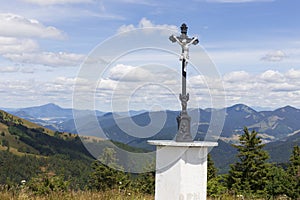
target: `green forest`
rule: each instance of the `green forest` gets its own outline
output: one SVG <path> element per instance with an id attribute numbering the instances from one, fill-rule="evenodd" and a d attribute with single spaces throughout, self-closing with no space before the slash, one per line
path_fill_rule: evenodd
<path id="1" fill-rule="evenodd" d="M 155 179 L 155 172 L 136 174 L 126 173 L 121 170 L 116 170 L 105 165 L 101 161 L 120 169 L 118 165 L 117 150 L 113 147 L 105 146 L 102 151 L 102 155 L 96 160 L 86 151 L 78 136 L 72 134 L 56 132 L 38 126 L 4 112 L 0 112 L 0 140 L 1 144 L 0 159 L 0 199 L 118 199 L 154 199 Z M 237 149 L 236 162 L 230 165 L 230 171 L 226 174 L 219 174 L 210 155 L 208 155 L 208 176 L 207 193 L 210 199 L 234 199 L 238 198 L 245 199 L 300 199 L 300 147 L 295 145 L 288 163 L 268 163 L 269 154 L 264 149 L 264 144 L 256 131 L 250 131 L 245 127 L 238 144 L 232 145 Z M 127 148 L 140 153 L 141 149 L 134 149 L 118 143 L 118 147 Z M 154 163 L 149 163 L 149 169 L 153 169 Z"/>

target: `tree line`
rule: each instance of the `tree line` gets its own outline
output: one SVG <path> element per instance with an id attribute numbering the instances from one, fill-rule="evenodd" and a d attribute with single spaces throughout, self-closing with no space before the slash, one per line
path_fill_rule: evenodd
<path id="1" fill-rule="evenodd" d="M 26 182 L 26 187 L 32 192 L 39 195 L 46 194 L 57 191 L 83 190 L 96 191 L 101 191 L 118 190 L 148 194 L 154 194 L 155 186 L 155 172 L 149 172 L 141 174 L 132 174 L 124 172 L 121 167 L 116 165 L 118 162 L 115 149 L 107 146 L 103 151 L 102 155 L 95 161 L 75 159 L 67 155 L 58 154 L 46 157 L 44 156 L 17 156 L 7 151 L 0 151 L 0 184 L 6 186 L 0 188 L 8 190 Z M 220 199 L 227 196 L 241 196 L 246 199 L 275 199 L 281 196 L 285 196 L 295 200 L 300 199 L 300 150 L 299 146 L 294 146 L 289 163 L 285 164 L 268 163 L 269 154 L 263 149 L 264 144 L 256 131 L 250 131 L 244 127 L 244 132 L 239 139 L 239 144 L 232 145 L 237 149 L 237 161 L 231 165 L 228 174 L 219 174 L 209 154 L 208 157 L 208 176 L 207 193 L 211 198 Z M 149 169 L 153 167 L 154 163 L 149 165 Z M 113 168 L 109 167 L 103 163 L 113 166 Z"/>
<path id="2" fill-rule="evenodd" d="M 290 157 L 290 162 L 285 164 L 268 163 L 269 156 L 268 152 L 263 149 L 264 145 L 256 130 L 250 131 L 245 127 L 242 134 L 239 139 L 239 144 L 232 145 L 237 149 L 237 161 L 230 165 L 230 169 L 228 174 L 218 175 L 218 171 L 213 162 L 210 155 L 208 155 L 208 176 L 207 193 L 211 198 L 220 199 L 229 195 L 229 199 L 233 197 L 239 196 L 245 199 L 276 199 L 280 197 L 285 197 L 296 200 L 300 199 L 300 149 L 298 145 L 294 146 L 292 153 Z M 98 190 L 105 190 L 117 187 L 124 189 L 134 188 L 144 192 L 154 194 L 155 172 L 147 173 L 134 177 L 131 175 L 113 169 L 101 164 L 101 159 L 109 159 L 109 161 L 105 160 L 105 163 L 110 163 L 111 166 L 117 164 L 114 149 L 105 149 L 103 156 L 100 160 L 93 163 L 91 178 L 89 181 L 91 188 Z"/>

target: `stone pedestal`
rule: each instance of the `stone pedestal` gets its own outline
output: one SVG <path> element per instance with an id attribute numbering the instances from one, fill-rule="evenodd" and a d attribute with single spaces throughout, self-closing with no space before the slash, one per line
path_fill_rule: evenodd
<path id="1" fill-rule="evenodd" d="M 217 142 L 206 142 L 202 141 L 188 142 L 176 142 L 172 140 L 153 140 L 148 142 L 149 144 L 157 146 L 156 157 L 156 169 L 155 192 L 155 200 L 206 200 L 207 174 L 207 151 L 209 147 L 218 146 Z"/>

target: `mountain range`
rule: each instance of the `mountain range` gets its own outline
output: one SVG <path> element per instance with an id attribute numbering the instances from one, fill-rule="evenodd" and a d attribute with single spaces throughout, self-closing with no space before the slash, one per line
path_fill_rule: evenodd
<path id="1" fill-rule="evenodd" d="M 94 111 L 83 110 L 79 111 L 68 108 L 62 108 L 54 104 L 47 104 L 42 106 L 17 109 L 12 111 L 6 110 L 12 114 L 43 126 L 53 130 L 58 131 L 74 133 L 78 133 L 78 129 L 85 130 L 96 135 L 96 131 L 100 124 L 106 136 L 110 139 L 125 143 L 134 143 L 137 137 L 132 137 L 119 126 L 123 127 L 127 130 L 134 129 L 135 125 L 145 127 L 151 124 L 151 119 L 159 118 L 165 114 L 166 118 L 165 123 L 159 132 L 151 139 L 172 139 L 176 133 L 177 129 L 176 118 L 180 111 L 160 111 L 156 112 L 140 111 L 130 111 L 127 113 L 107 113 L 95 110 L 97 121 L 89 119 L 95 116 Z M 300 132 L 300 110 L 291 106 L 287 106 L 271 111 L 257 111 L 246 105 L 242 104 L 237 104 L 230 107 L 224 108 L 226 113 L 224 125 L 220 137 L 220 139 L 230 143 L 235 143 L 245 126 L 252 130 L 256 130 L 266 143 L 275 141 L 286 140 L 286 138 Z M 190 109 L 189 114 L 193 117 L 199 118 L 199 123 L 193 124 L 194 136 L 196 140 L 203 139 L 205 136 L 211 119 L 212 109 Z M 81 123 L 79 128 L 74 122 L 73 115 L 74 111 L 78 113 L 85 119 L 86 123 Z M 138 138 L 147 138 L 141 132 Z M 133 121 L 132 125 L 128 123 Z M 93 125 L 90 121 L 94 121 Z"/>
<path id="2" fill-rule="evenodd" d="M 153 151 L 154 147 L 147 144 L 147 140 L 152 139 L 173 139 L 177 129 L 176 116 L 180 113 L 177 111 L 153 112 L 131 112 L 131 117 L 124 117 L 124 115 L 97 111 L 97 121 L 90 121 L 89 118 L 90 111 L 82 111 L 85 123 L 80 127 L 75 128 L 75 124 L 71 114 L 72 109 L 65 109 L 53 104 L 48 104 L 43 106 L 11 110 L 14 113 L 31 121 L 45 124 L 53 129 L 58 126 L 68 132 L 73 132 L 73 134 L 60 132 L 49 129 L 2 111 L 0 113 L 0 129 L 3 147 L 3 139 L 9 141 L 12 152 L 23 153 L 28 153 L 40 155 L 46 155 L 60 153 L 71 154 L 76 157 L 83 157 L 88 154 L 82 147 L 76 138 L 77 128 L 93 133 L 95 127 L 101 125 L 107 139 L 115 141 L 127 148 L 133 147 L 133 151 L 144 149 L 144 150 Z M 300 125 L 296 124 L 300 121 L 300 112 L 298 109 L 288 106 L 271 111 L 262 111 L 258 112 L 251 108 L 243 104 L 239 104 L 226 108 L 226 117 L 224 127 L 218 142 L 218 147 L 214 148 L 211 152 L 212 157 L 221 173 L 226 173 L 229 168 L 229 164 L 235 162 L 236 149 L 229 144 L 236 142 L 237 136 L 240 135 L 244 126 L 258 131 L 261 137 L 265 138 L 266 145 L 265 148 L 270 154 L 270 162 L 284 163 L 288 162 L 293 146 L 300 145 Z M 166 119 L 162 129 L 155 135 L 148 137 L 138 137 L 128 134 L 123 129 L 124 127 L 128 129 L 132 128 L 128 123 L 129 119 L 146 130 L 152 119 L 161 117 L 164 112 Z M 200 140 L 204 138 L 211 113 L 211 109 L 190 110 L 191 116 L 198 112 L 200 113 L 200 122 L 196 128 L 197 132 L 194 136 L 196 140 Z M 100 143 L 99 148 L 103 148 L 105 142 Z"/>

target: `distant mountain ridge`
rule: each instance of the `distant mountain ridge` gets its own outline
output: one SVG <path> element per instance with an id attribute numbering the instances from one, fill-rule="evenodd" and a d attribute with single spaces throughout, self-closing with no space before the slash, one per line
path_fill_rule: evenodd
<path id="1" fill-rule="evenodd" d="M 24 154 L 45 155 L 64 154 L 71 155 L 72 158 L 89 159 L 87 153 L 76 134 L 62 133 L 57 133 L 25 120 L 9 114 L 0 110 L 0 138 L 2 142 L 1 150 L 6 150 L 6 142 L 11 147 L 10 152 L 14 152 L 17 154 Z M 147 144 L 148 138 L 136 138 L 123 132 L 113 119 L 113 113 L 108 113 L 98 118 L 102 127 L 111 140 L 117 141 L 121 141 L 131 146 L 154 151 L 154 147 Z M 296 131 L 277 141 L 267 143 L 265 149 L 270 153 L 270 162 L 284 163 L 288 162 L 293 146 L 300 145 L 300 131 Z M 226 173 L 229 168 L 229 164 L 235 162 L 237 150 L 224 140 L 218 140 L 218 147 L 216 147 L 210 152 L 215 163 L 218 168 L 220 173 Z M 177 128 L 174 124 L 174 119 L 180 113 L 175 111 L 167 111 L 167 119 L 164 128 L 157 134 L 150 139 L 172 139 Z M 246 119 L 257 120 L 254 116 L 258 115 L 264 117 L 271 116 L 271 113 L 259 113 L 242 105 L 239 105 L 228 108 L 228 113 L 238 113 L 240 117 L 246 116 Z M 133 116 L 132 120 L 141 126 L 149 125 L 150 117 L 148 112 L 139 115 Z M 290 112 L 298 114 L 297 109 L 290 107 L 286 107 L 275 110 L 280 117 L 284 117 L 281 113 L 288 113 Z M 101 142 L 95 141 L 99 149 L 111 144 L 104 141 Z M 126 123 L 126 118 L 121 118 L 120 123 Z M 93 124 L 87 124 L 85 127 L 93 126 Z M 126 163 L 126 158 L 121 158 L 124 162 Z M 203 111 L 208 115 L 209 110 Z M 204 113 L 201 117 L 205 118 Z M 200 133 L 197 137 L 201 137 Z"/>
<path id="2" fill-rule="evenodd" d="M 86 115 L 92 111 L 86 110 L 74 110 L 71 108 L 63 108 L 53 103 L 49 103 L 44 105 L 24 108 L 14 109 L 2 109 L 9 113 L 22 118 L 38 124 L 52 130 L 65 131 L 63 127 L 60 126 L 60 124 L 66 121 L 74 119 L 73 118 L 73 111 L 77 111 L 82 113 L 82 115 Z M 96 114 L 100 116 L 104 114 L 105 113 L 98 111 L 96 111 L 95 110 Z"/>
<path id="3" fill-rule="evenodd" d="M 30 116 L 37 118 L 51 118 L 56 117 L 71 118 L 73 117 L 72 110 L 73 109 L 67 108 L 62 108 L 59 106 L 53 103 L 49 103 L 49 104 L 42 105 L 40 106 L 30 107 L 18 109 L 16 112 L 21 112 L 25 113 Z"/>
<path id="4" fill-rule="evenodd" d="M 287 106 L 271 111 L 257 111 L 246 105 L 242 104 L 237 104 L 226 108 L 226 116 L 224 126 L 221 135 L 221 139 L 227 142 L 235 142 L 245 126 L 258 132 L 265 142 L 284 140 L 288 137 L 300 131 L 300 110 L 291 106 Z M 81 125 L 80 129 L 88 129 L 90 133 L 97 129 L 100 124 L 106 135 L 111 139 L 124 143 L 136 143 L 140 141 L 143 135 L 139 138 L 132 137 L 120 128 L 116 122 L 116 118 L 124 126 L 130 126 L 123 124 L 131 120 L 139 126 L 147 126 L 150 122 L 149 114 L 156 115 L 160 112 L 136 111 L 129 111 L 126 116 L 126 112 L 120 113 L 105 113 L 100 111 L 96 111 L 96 116 L 99 123 L 91 124 L 88 117 L 93 111 L 78 111 L 86 120 L 86 124 Z M 62 108 L 54 104 L 47 104 L 42 106 L 18 109 L 10 113 L 46 127 L 55 130 L 77 133 L 77 129 L 73 117 L 73 110 L 69 108 L 68 109 Z M 205 137 L 211 118 L 212 109 L 190 109 L 189 114 L 193 116 L 198 116 L 200 120 L 194 129 L 196 132 L 193 133 L 197 140 Z M 168 139 L 172 139 L 176 133 L 177 127 L 176 117 L 180 111 L 164 111 L 166 114 L 166 123 L 161 131 L 153 138 Z"/>

